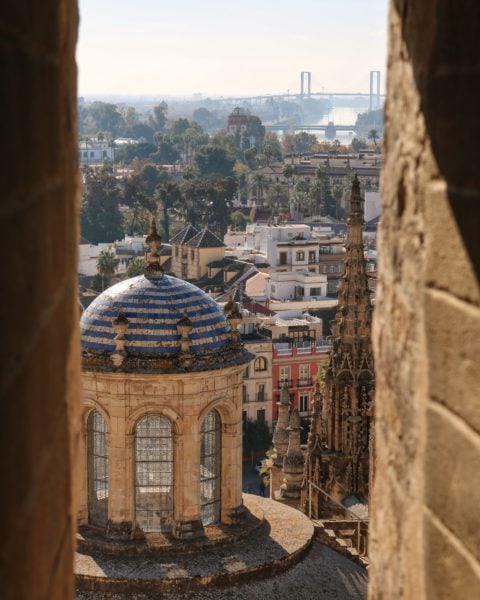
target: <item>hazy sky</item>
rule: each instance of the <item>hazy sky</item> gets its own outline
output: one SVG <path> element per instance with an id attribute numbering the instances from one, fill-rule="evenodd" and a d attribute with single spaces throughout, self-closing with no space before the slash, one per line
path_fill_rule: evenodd
<path id="1" fill-rule="evenodd" d="M 222 0 L 79 0 L 81 21 L 77 58 L 79 69 L 79 94 L 105 93 L 122 94 L 212 94 L 278 93 L 299 90 L 300 70 L 312 71 L 312 91 L 367 91 L 369 70 L 380 69 L 384 80 L 386 54 L 387 0 L 240 0 L 236 2 Z"/>

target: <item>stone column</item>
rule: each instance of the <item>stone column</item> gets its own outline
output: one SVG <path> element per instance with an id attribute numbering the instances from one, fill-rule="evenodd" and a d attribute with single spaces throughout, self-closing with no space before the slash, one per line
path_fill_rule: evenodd
<path id="1" fill-rule="evenodd" d="M 222 523 L 231 524 L 235 524 L 242 520 L 245 513 L 242 497 L 242 449 L 241 420 L 236 423 L 222 423 L 222 476 L 221 519 Z"/>
<path id="2" fill-rule="evenodd" d="M 133 459 L 130 447 L 133 443 L 133 436 L 127 440 L 125 417 L 125 409 L 126 401 L 124 395 L 115 395 L 110 407 L 110 426 L 108 434 L 109 491 L 108 520 L 105 536 L 116 539 L 128 539 L 132 536 L 133 521 L 132 506 L 133 508 L 132 494 L 133 484 L 127 476 L 127 472 L 131 472 L 131 469 L 126 469 Z M 109 384 L 118 387 L 119 383 L 110 381 Z"/>
<path id="3" fill-rule="evenodd" d="M 200 445 L 197 415 L 192 410 L 191 414 L 185 414 L 183 435 L 179 436 L 176 449 L 178 459 L 175 464 L 182 466 L 175 472 L 175 498 L 173 535 L 179 539 L 194 539 L 203 536 L 203 527 L 200 516 Z"/>

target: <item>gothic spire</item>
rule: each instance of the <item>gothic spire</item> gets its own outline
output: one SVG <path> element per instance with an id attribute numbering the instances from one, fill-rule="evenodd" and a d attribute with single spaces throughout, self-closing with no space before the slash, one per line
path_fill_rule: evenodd
<path id="1" fill-rule="evenodd" d="M 370 334 L 372 311 L 369 293 L 363 242 L 364 217 L 358 177 L 356 175 L 352 183 L 350 206 L 348 215 L 343 274 L 338 291 L 338 305 L 335 318 L 331 323 L 331 344 L 330 359 L 320 400 L 314 411 L 311 427 L 307 461 L 310 471 L 318 462 L 320 453 L 329 464 L 324 473 L 330 473 L 329 478 L 321 481 L 320 486 L 329 492 L 337 482 L 346 492 L 367 494 L 369 461 L 369 431 L 373 420 L 370 405 L 374 390 L 373 359 Z"/>

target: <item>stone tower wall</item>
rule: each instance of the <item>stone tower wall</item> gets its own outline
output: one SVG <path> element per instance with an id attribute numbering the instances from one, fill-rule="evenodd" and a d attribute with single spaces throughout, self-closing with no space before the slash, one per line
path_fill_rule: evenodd
<path id="1" fill-rule="evenodd" d="M 478 163 L 480 84 L 478 26 L 480 19 L 480 4 L 472 1 L 460 4 L 442 0 L 427 0 L 423 2 L 392 0 L 390 5 L 388 84 L 385 149 L 386 159 L 382 179 L 382 214 L 379 245 L 379 279 L 374 328 L 374 341 L 377 384 L 376 413 L 376 450 L 377 464 L 372 503 L 370 599 L 445 599 L 477 597 L 480 586 L 480 485 L 479 337 L 480 325 L 478 274 L 480 245 L 479 241 L 480 171 Z"/>
<path id="2" fill-rule="evenodd" d="M 72 449 L 78 439 L 72 429 L 78 425 L 75 410 L 79 392 L 79 342 L 77 332 L 79 315 L 76 278 L 76 258 L 78 239 L 76 104 L 76 70 L 74 57 L 77 29 L 77 8 L 74 0 L 20 0 L 3 3 L 0 18 L 2 89 L 0 96 L 2 143 L 0 222 L 2 266 L 0 369 L 0 464 L 1 474 L 0 594 L 3 600 L 68 600 L 74 594 L 72 569 L 74 516 L 72 510 Z"/>

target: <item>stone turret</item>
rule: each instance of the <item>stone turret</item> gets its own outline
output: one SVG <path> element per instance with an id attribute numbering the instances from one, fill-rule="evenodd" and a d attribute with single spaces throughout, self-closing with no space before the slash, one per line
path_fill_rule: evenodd
<path id="1" fill-rule="evenodd" d="M 274 461 L 275 466 L 280 467 L 283 465 L 283 457 L 285 456 L 289 443 L 289 436 L 288 429 L 289 425 L 290 397 L 287 384 L 284 384 L 281 390 L 280 396 L 280 400 L 277 404 L 279 407 L 277 423 L 273 435 L 273 443 L 275 452 Z"/>
<path id="2" fill-rule="evenodd" d="M 289 427 L 287 428 L 289 439 L 287 452 L 283 459 L 283 469 L 284 479 L 281 488 L 283 498 L 296 499 L 300 498 L 300 494 L 303 476 L 304 466 L 304 456 L 301 448 L 300 437 L 301 426 L 300 425 L 300 417 L 298 409 L 293 409 L 290 418 Z"/>

